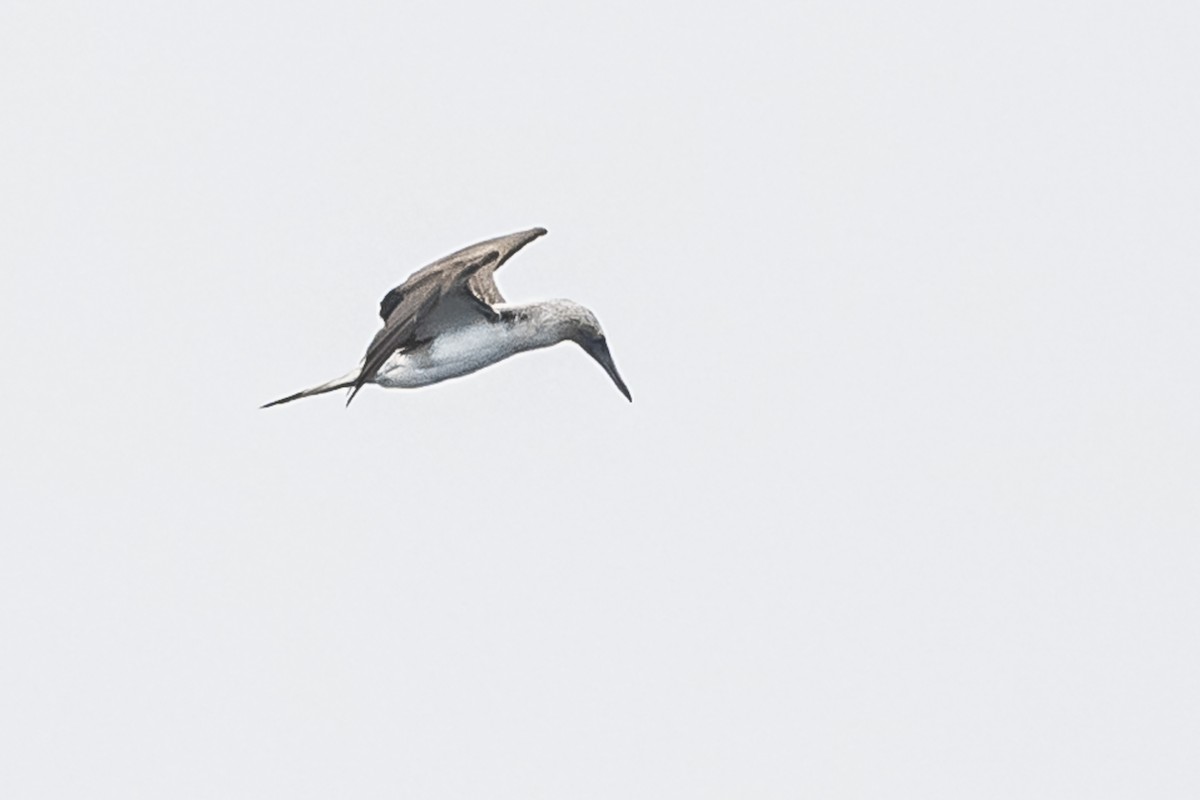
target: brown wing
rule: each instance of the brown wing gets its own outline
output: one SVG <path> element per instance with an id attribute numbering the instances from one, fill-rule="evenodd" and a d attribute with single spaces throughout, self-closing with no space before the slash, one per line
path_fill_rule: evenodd
<path id="1" fill-rule="evenodd" d="M 491 251 L 496 251 L 499 255 L 495 262 L 482 268 L 470 279 L 469 288 L 478 299 L 490 305 L 505 302 L 494 282 L 494 272 L 526 244 L 547 233 L 545 228 L 534 228 L 529 230 L 494 238 L 469 246 L 437 260 L 411 275 L 404 283 L 388 292 L 380 303 L 380 316 L 387 323 L 393 311 L 414 282 L 420 282 L 431 276 L 444 278 L 447 268 L 452 268 L 457 264 L 473 262 Z"/>
<path id="2" fill-rule="evenodd" d="M 423 322 L 428 320 L 440 303 L 450 295 L 465 297 L 478 304 L 484 313 L 492 313 L 492 305 L 504 301 L 493 280 L 495 270 L 525 245 L 547 232 L 542 227 L 496 238 L 464 248 L 438 260 L 413 274 L 404 283 L 388 292 L 380 303 L 380 314 L 385 324 L 369 345 L 360 373 L 347 400 L 347 405 L 362 386 L 373 378 L 380 367 L 398 350 L 410 349 L 422 344 Z"/>
<path id="3" fill-rule="evenodd" d="M 367 350 L 362 367 L 347 401 L 347 405 L 361 388 L 396 351 L 415 347 L 423 343 L 418 334 L 423 322 L 446 296 L 453 293 L 466 294 L 467 282 L 475 272 L 500 258 L 498 251 L 492 250 L 470 260 L 457 260 L 441 264 L 438 271 L 413 276 L 400 287 L 389 292 L 390 310 L 384 326 L 375 336 Z"/>

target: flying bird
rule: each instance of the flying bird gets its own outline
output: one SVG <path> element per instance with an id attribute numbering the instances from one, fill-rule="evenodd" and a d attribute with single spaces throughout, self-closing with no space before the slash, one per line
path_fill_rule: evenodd
<path id="1" fill-rule="evenodd" d="M 516 354 L 570 340 L 598 362 L 629 402 L 633 398 L 618 372 L 598 320 L 588 308 L 566 299 L 518 304 L 507 303 L 494 282 L 494 272 L 525 245 L 548 232 L 543 228 L 535 228 L 471 245 L 423 267 L 385 295 L 379 306 L 384 325 L 372 340 L 359 367 L 341 377 L 265 404 L 264 408 L 344 388 L 350 389 L 347 406 L 363 386 L 370 382 L 386 388 L 415 388 L 466 375 Z"/>

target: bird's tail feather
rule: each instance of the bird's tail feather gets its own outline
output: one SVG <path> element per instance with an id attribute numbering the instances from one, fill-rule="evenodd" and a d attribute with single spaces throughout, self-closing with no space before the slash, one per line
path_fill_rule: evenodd
<path id="1" fill-rule="evenodd" d="M 357 368 L 345 375 L 322 384 L 264 404 L 259 408 L 266 408 L 290 402 L 294 400 L 330 392 L 339 389 L 353 387 L 360 373 L 361 368 Z"/>

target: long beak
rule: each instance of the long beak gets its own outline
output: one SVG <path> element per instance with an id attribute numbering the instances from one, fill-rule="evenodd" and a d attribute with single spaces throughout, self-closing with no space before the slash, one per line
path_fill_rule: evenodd
<path id="1" fill-rule="evenodd" d="M 607 342 L 603 339 L 598 339 L 583 347 L 603 368 L 616 385 L 620 392 L 631 402 L 633 397 L 619 374 L 608 347 Z"/>

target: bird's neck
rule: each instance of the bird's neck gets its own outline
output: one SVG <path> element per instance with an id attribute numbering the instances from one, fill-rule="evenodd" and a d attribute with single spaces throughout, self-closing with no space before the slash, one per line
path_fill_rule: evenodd
<path id="1" fill-rule="evenodd" d="M 577 326 L 576 303 L 563 300 L 550 300 L 519 304 L 505 304 L 495 307 L 501 314 L 502 323 L 509 327 L 512 335 L 521 350 L 547 347 L 572 338 Z"/>

